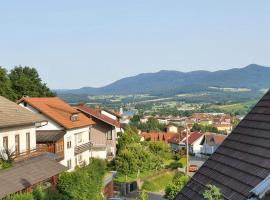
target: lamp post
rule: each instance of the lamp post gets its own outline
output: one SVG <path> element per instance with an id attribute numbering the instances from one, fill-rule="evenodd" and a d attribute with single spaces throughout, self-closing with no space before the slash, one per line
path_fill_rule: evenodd
<path id="1" fill-rule="evenodd" d="M 186 174 L 188 174 L 189 164 L 189 146 L 188 142 L 189 136 L 189 131 L 188 126 L 186 121 L 185 120 L 186 132 Z"/>

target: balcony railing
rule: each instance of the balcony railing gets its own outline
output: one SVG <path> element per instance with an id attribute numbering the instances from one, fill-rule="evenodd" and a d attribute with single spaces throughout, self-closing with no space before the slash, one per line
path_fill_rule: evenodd
<path id="1" fill-rule="evenodd" d="M 74 149 L 74 154 L 77 155 L 88 150 L 90 150 L 93 145 L 91 142 L 86 142 L 88 143 L 85 143 L 81 145 L 76 146 Z"/>
<path id="2" fill-rule="evenodd" d="M 46 152 L 46 150 L 42 148 L 32 148 L 28 150 L 22 151 L 19 153 L 15 153 L 14 161 L 17 162 L 28 159 L 32 157 L 34 157 Z"/>

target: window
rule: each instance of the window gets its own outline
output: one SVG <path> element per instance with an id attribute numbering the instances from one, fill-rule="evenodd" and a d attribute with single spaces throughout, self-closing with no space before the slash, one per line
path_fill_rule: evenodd
<path id="1" fill-rule="evenodd" d="M 72 114 L 70 118 L 71 121 L 78 121 L 78 114 Z"/>
<path id="2" fill-rule="evenodd" d="M 67 137 L 67 149 L 71 148 L 72 146 L 71 137 Z"/>
<path id="3" fill-rule="evenodd" d="M 77 143 L 81 143 L 82 141 L 82 133 L 78 133 L 77 135 L 76 133 L 76 139 Z"/>
<path id="4" fill-rule="evenodd" d="M 67 161 L 67 165 L 68 169 L 71 169 L 72 167 L 71 159 L 70 159 L 68 160 Z"/>
<path id="5" fill-rule="evenodd" d="M 107 132 L 106 135 L 106 139 L 108 140 L 112 140 L 112 130 L 111 130 Z"/>
<path id="6" fill-rule="evenodd" d="M 20 140 L 19 137 L 20 139 L 19 135 L 15 135 L 15 153 L 18 155 L 20 152 Z"/>
<path id="7" fill-rule="evenodd" d="M 29 151 L 30 149 L 30 134 L 28 131 L 26 134 L 26 150 Z"/>
<path id="8" fill-rule="evenodd" d="M 3 138 L 3 147 L 4 149 L 8 149 L 8 136 L 4 137 Z"/>

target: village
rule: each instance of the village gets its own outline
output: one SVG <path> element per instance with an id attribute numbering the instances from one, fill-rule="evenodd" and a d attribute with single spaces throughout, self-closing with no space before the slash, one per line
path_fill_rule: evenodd
<path id="1" fill-rule="evenodd" d="M 75 106 L 71 106 L 57 97 L 24 97 L 14 103 L 3 97 L 0 100 L 1 124 L 1 168 L 9 168 L 1 173 L 1 178 L 9 184 L 1 184 L 0 188 L 1 194 L 0 198 L 4 198 L 8 195 L 22 191 L 31 192 L 36 186 L 41 185 L 46 188 L 48 187 L 57 188 L 57 179 L 60 174 L 65 171 L 71 172 L 90 163 L 92 158 L 104 159 L 110 161 L 114 160 L 117 153 L 117 148 L 118 138 L 125 133 L 126 127 L 134 125 L 134 121 L 138 116 L 125 115 L 122 108 L 118 111 L 93 107 L 81 103 Z M 235 118 L 227 114 L 221 113 L 196 113 L 189 117 L 174 117 L 144 116 L 139 119 L 138 123 L 142 124 L 146 124 L 153 120 L 161 127 L 165 128 L 163 132 L 156 130 L 155 126 L 146 131 L 138 129 L 137 134 L 141 142 L 160 142 L 165 144 L 176 155 L 181 152 L 186 152 L 189 157 L 178 169 L 184 173 L 187 172 L 191 177 L 212 153 L 213 154 L 218 147 L 232 131 Z M 135 190 L 130 188 L 128 193 L 120 190 L 115 191 L 114 180 L 118 171 L 108 171 L 103 182 L 103 197 L 112 198 L 115 194 L 126 195 Z M 13 174 L 13 179 L 9 178 L 9 174 Z M 31 168 L 31 173 L 25 172 Z M 22 182 L 22 178 L 28 182 Z"/>

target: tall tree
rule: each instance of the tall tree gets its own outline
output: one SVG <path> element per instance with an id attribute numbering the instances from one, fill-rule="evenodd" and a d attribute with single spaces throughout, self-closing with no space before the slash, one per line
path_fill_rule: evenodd
<path id="1" fill-rule="evenodd" d="M 41 79 L 36 69 L 35 68 L 18 66 L 13 69 L 12 69 L 9 75 L 9 77 L 13 91 L 15 92 L 18 98 L 20 98 L 24 96 L 37 97 L 55 96 L 55 95 L 47 86 Z"/>
<path id="2" fill-rule="evenodd" d="M 1 67 L 0 68 L 0 95 L 5 97 L 11 100 L 16 100 L 16 95 L 13 91 L 11 87 L 11 83 L 8 76 L 6 69 L 5 69 Z"/>

